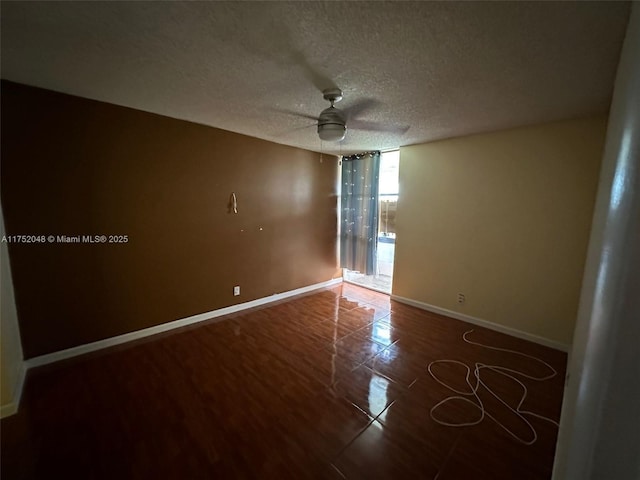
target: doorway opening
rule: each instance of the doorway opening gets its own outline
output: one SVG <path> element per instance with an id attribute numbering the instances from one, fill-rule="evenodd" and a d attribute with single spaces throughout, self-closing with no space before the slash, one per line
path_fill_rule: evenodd
<path id="1" fill-rule="evenodd" d="M 381 292 L 390 294 L 392 286 L 396 235 L 395 222 L 399 191 L 398 173 L 399 169 L 399 150 L 395 150 L 381 153 L 380 161 L 378 206 L 379 210 L 377 245 L 377 265 L 375 274 L 369 275 L 345 269 L 343 275 L 345 281 L 350 282 Z"/>

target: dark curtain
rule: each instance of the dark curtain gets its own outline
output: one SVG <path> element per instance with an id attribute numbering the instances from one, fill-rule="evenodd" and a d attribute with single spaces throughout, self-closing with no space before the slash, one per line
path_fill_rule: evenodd
<path id="1" fill-rule="evenodd" d="M 380 152 L 373 152 L 342 158 L 341 228 L 340 247 L 340 267 L 369 275 L 376 274 L 377 258 L 377 245 L 379 208 L 378 193 L 379 184 Z"/>

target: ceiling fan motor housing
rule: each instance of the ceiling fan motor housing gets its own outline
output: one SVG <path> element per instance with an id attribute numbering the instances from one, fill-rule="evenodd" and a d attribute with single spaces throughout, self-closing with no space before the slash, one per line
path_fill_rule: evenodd
<path id="1" fill-rule="evenodd" d="M 318 119 L 318 135 L 322 140 L 333 141 L 339 141 L 343 139 L 346 133 L 346 121 L 342 112 L 338 109 L 332 106 L 322 111 Z"/>
<path id="2" fill-rule="evenodd" d="M 344 139 L 346 132 L 346 120 L 342 111 L 334 107 L 334 103 L 339 102 L 342 98 L 342 91 L 337 88 L 330 88 L 323 91 L 323 98 L 331 102 L 331 106 L 321 112 L 318 118 L 318 134 L 321 140 L 330 141 L 340 141 Z"/>
<path id="3" fill-rule="evenodd" d="M 321 112 L 318 119 L 318 126 L 326 125 L 329 124 L 346 125 L 346 121 L 342 111 L 332 106 Z"/>

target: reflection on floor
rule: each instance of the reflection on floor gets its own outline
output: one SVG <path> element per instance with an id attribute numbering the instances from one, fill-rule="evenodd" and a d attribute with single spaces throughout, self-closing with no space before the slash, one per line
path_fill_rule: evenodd
<path id="1" fill-rule="evenodd" d="M 395 238 L 379 237 L 377 256 L 377 275 L 366 275 L 345 269 L 344 272 L 344 279 L 350 282 L 386 293 L 391 293 L 395 244 Z"/>
<path id="2" fill-rule="evenodd" d="M 528 419 L 538 432 L 538 440 L 530 447 L 516 441 L 488 418 L 474 427 L 452 428 L 433 422 L 429 410 L 452 393 L 428 374 L 427 365 L 436 359 L 454 359 L 472 366 L 473 362 L 500 364 L 537 374 L 535 367 L 519 356 L 463 343 L 462 334 L 473 327 L 473 341 L 533 354 L 551 364 L 560 375 L 542 383 L 523 380 L 529 390 L 525 408 L 557 420 L 560 412 L 566 355 L 561 352 L 391 301 L 388 296 L 345 283 L 277 304 L 236 314 L 219 321 L 204 323 L 37 370 L 29 373 L 19 413 L 2 421 L 2 478 L 164 479 L 207 478 L 242 479 L 509 479 L 550 479 L 557 429 L 551 423 L 532 417 Z M 527 427 L 481 392 L 487 410 L 523 437 L 530 433 Z M 474 420 L 479 412 L 468 403 L 453 404 L 438 413 L 453 422 Z M 497 374 L 489 379 L 510 404 L 516 405 L 521 395 L 520 385 Z M 466 388 L 459 369 L 442 367 L 437 374 L 448 383 Z"/>

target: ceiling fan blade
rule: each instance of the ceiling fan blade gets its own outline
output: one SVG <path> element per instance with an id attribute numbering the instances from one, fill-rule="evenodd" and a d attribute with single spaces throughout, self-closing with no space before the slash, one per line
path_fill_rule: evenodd
<path id="1" fill-rule="evenodd" d="M 358 120 L 352 120 L 348 125 L 349 128 L 356 130 L 362 130 L 371 131 L 392 133 L 401 135 L 405 133 L 409 130 L 410 126 L 404 125 L 405 126 L 383 125 L 378 123 Z"/>
<path id="2" fill-rule="evenodd" d="M 291 58 L 294 64 L 298 65 L 302 70 L 305 77 L 321 92 L 327 89 L 333 89 L 337 88 L 334 82 L 329 78 L 312 67 L 303 53 L 298 50 L 293 50 L 291 53 Z"/>
<path id="3" fill-rule="evenodd" d="M 318 118 L 317 116 L 302 113 L 284 109 L 274 109 L 275 111 L 289 115 L 295 116 L 308 119 L 317 122 Z"/>
<path id="4" fill-rule="evenodd" d="M 286 137 L 296 132 L 314 127 L 317 127 L 317 122 L 315 122 L 311 124 L 307 124 L 299 127 L 291 128 L 288 129 L 283 131 L 277 132 L 273 135 L 278 138 Z"/>
<path id="5" fill-rule="evenodd" d="M 279 56 L 288 67 L 295 66 L 299 68 L 304 76 L 320 93 L 326 89 L 334 89 L 338 86 L 310 62 L 303 50 L 295 47 L 300 42 L 293 37 L 289 29 L 285 24 L 278 22 L 274 23 L 273 28 L 270 30 L 279 33 L 270 37 L 275 44 L 271 45 L 273 52 L 279 52 Z"/>
<path id="6" fill-rule="evenodd" d="M 380 102 L 374 99 L 369 98 L 365 98 L 354 104 L 348 107 L 342 108 L 346 115 L 348 119 L 354 119 L 368 110 L 370 110 L 382 104 Z"/>
<path id="7" fill-rule="evenodd" d="M 307 124 L 303 126 L 298 127 L 291 129 L 287 130 L 290 132 L 306 129 L 314 127 L 317 127 L 317 122 L 315 122 L 311 124 Z"/>

